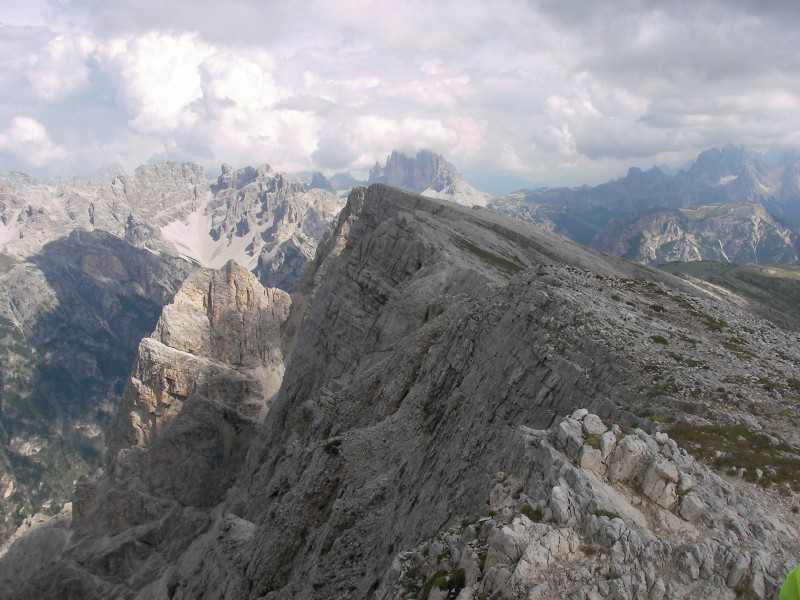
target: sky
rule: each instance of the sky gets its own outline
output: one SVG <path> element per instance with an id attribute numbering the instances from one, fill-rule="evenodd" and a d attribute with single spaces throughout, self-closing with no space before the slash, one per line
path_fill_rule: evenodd
<path id="1" fill-rule="evenodd" d="M 349 171 L 359 177 L 393 150 L 411 153 L 425 148 L 443 154 L 471 181 L 491 192 L 522 182 L 538 185 L 592 185 L 624 174 L 629 166 L 682 165 L 703 150 L 732 143 L 758 149 L 800 147 L 800 7 L 795 0 L 617 0 L 610 2 L 567 0 L 403 0 L 300 0 L 289 3 L 270 0 L 3 0 L 0 17 L 0 172 L 16 170 L 39 176 L 89 175 L 103 165 L 118 163 L 130 172 L 141 163 L 171 160 L 198 162 L 212 178 L 225 162 L 237 167 L 267 163 L 281 171 Z"/>

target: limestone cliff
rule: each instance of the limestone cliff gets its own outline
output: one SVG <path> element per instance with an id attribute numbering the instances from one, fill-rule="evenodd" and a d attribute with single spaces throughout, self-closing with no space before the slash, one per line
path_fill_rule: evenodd
<path id="1" fill-rule="evenodd" d="M 0 588 L 8 597 L 123 596 L 146 598 L 342 598 L 445 597 L 489 591 L 501 597 L 546 597 L 562 589 L 586 599 L 613 589 L 620 597 L 685 591 L 733 598 L 736 588 L 765 598 L 800 552 L 796 536 L 798 434 L 796 421 L 778 416 L 792 407 L 793 367 L 800 359 L 797 334 L 778 329 L 746 310 L 663 273 L 580 247 L 568 240 L 496 214 L 374 185 L 355 189 L 295 292 L 280 347 L 291 350 L 280 389 L 245 455 L 239 453 L 250 433 L 235 437 L 208 400 L 187 401 L 153 445 L 123 448 L 96 482 L 78 487 L 73 516 L 34 526 L 10 548 L 0 563 Z M 672 439 L 701 456 L 719 475 L 700 467 Z M 238 432 L 248 423 L 238 411 L 228 411 Z M 216 440 L 232 440 L 229 453 L 210 450 Z M 715 515 L 697 521 L 702 501 Z M 671 567 L 662 573 L 651 573 L 663 558 Z M 582 567 L 576 579 L 565 576 L 576 563 Z M 628 563 L 610 575 L 620 557 Z"/>
<path id="2" fill-rule="evenodd" d="M 244 269 L 231 262 L 219 271 L 201 270 L 191 275 L 162 316 L 152 337 L 142 340 L 134 369 L 109 434 L 110 459 L 103 472 L 79 482 L 72 505 L 40 531 L 35 527 L 16 544 L 5 559 L 0 596 L 89 598 L 130 595 L 161 575 L 212 522 L 211 508 L 222 501 L 241 468 L 249 442 L 266 413 L 284 371 L 279 331 L 289 312 L 290 299 L 284 291 L 264 288 Z M 50 551 L 63 548 L 64 560 L 52 569 L 57 580 L 29 578 L 23 567 L 38 535 Z M 69 522 L 69 533 L 60 527 Z"/>

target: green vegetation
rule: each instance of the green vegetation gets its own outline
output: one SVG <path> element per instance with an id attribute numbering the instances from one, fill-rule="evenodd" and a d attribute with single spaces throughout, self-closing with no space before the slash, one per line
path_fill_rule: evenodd
<path id="1" fill-rule="evenodd" d="M 654 342 L 661 345 L 668 345 L 669 342 L 668 339 L 663 336 L 659 335 L 654 335 L 649 338 Z"/>
<path id="2" fill-rule="evenodd" d="M 461 590 L 465 587 L 465 570 L 459 567 L 454 569 L 449 573 L 441 569 L 436 571 L 425 583 L 422 589 L 421 596 L 424 599 L 428 599 L 432 590 L 435 588 L 448 591 L 450 597 L 456 597 Z"/>
<path id="3" fill-rule="evenodd" d="M 615 512 L 599 509 L 595 510 L 593 514 L 598 517 L 606 517 L 610 519 L 619 518 L 619 515 Z"/>
<path id="4" fill-rule="evenodd" d="M 674 425 L 669 431 L 670 437 L 697 457 L 704 460 L 722 471 L 731 473 L 739 469 L 745 469 L 743 476 L 747 480 L 757 482 L 765 487 L 775 484 L 787 484 L 796 491 L 800 491 L 800 456 L 788 444 L 781 442 L 776 443 L 763 433 L 751 429 L 743 425 L 694 425 L 682 422 Z M 761 470 L 763 474 L 761 478 L 757 476 L 756 469 Z"/>
<path id="5" fill-rule="evenodd" d="M 591 447 L 595 449 L 600 449 L 600 439 L 598 435 L 590 434 L 585 439 L 585 443 Z"/>
<path id="6" fill-rule="evenodd" d="M 520 512 L 534 522 L 541 522 L 543 515 L 542 511 L 539 508 L 535 509 L 526 503 L 521 507 Z"/>
<path id="7" fill-rule="evenodd" d="M 722 286 L 756 302 L 773 311 L 772 316 L 784 321 L 800 322 L 800 266 L 787 265 L 738 264 L 710 261 L 697 261 L 693 262 L 674 262 L 658 265 L 660 269 L 679 276 L 684 275 L 702 279 L 711 283 Z"/>
<path id="8" fill-rule="evenodd" d="M 510 260 L 483 249 L 473 244 L 464 238 L 456 236 L 452 239 L 457 247 L 470 252 L 478 257 L 491 266 L 509 275 L 513 275 L 521 271 L 525 268 L 517 257 L 513 257 L 517 260 Z"/>
<path id="9" fill-rule="evenodd" d="M 339 454 L 342 441 L 338 437 L 327 442 L 323 447 L 323 451 L 330 455 L 335 456 Z"/>

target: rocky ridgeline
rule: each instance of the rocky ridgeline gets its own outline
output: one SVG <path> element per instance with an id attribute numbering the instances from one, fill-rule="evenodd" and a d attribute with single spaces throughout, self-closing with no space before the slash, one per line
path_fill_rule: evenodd
<path id="1" fill-rule="evenodd" d="M 522 428 L 527 449 L 527 470 L 521 474 L 499 473 L 489 496 L 487 511 L 413 549 L 397 555 L 378 597 L 474 600 L 490 598 L 535 598 L 627 599 L 773 597 L 787 572 L 793 568 L 798 550 L 798 518 L 787 522 L 769 506 L 707 470 L 665 433 L 649 434 L 638 428 L 625 434 L 621 428 L 581 409 L 546 431 Z"/>
<path id="2" fill-rule="evenodd" d="M 601 250 L 613 253 L 633 261 L 655 265 L 672 261 L 686 261 L 713 260 L 723 262 L 769 264 L 796 264 L 800 258 L 800 239 L 794 230 L 778 223 L 760 203 L 716 205 L 649 212 L 628 223 L 616 222 L 595 239 L 594 246 Z"/>
<path id="3" fill-rule="evenodd" d="M 233 258 L 255 273 L 264 285 L 289 290 L 301 276 L 307 263 L 313 258 L 318 242 L 342 206 L 333 192 L 320 189 L 307 189 L 302 182 L 287 175 L 274 172 L 268 165 L 235 170 L 228 165 L 223 165 L 222 174 L 211 188 L 214 197 L 209 203 L 205 213 L 210 216 L 209 234 L 214 241 L 205 262 L 215 266 L 217 255 Z"/>
<path id="4" fill-rule="evenodd" d="M 47 184 L 22 175 L 0 177 L 0 207 L 3 211 L 0 226 L 0 249 L 11 256 L 25 258 L 34 255 L 48 242 L 66 235 L 73 230 L 104 230 L 136 246 L 174 255 L 183 255 L 207 267 L 219 268 L 231 258 L 255 272 L 268 287 L 278 285 L 288 290 L 299 277 L 323 233 L 341 207 L 341 201 L 331 192 L 317 189 L 307 190 L 299 180 L 274 171 L 267 165 L 237 169 L 223 164 L 221 176 L 214 182 L 208 180 L 202 167 L 191 163 L 166 162 L 139 166 L 132 175 L 115 173 L 110 181 L 66 179 L 55 184 Z"/>

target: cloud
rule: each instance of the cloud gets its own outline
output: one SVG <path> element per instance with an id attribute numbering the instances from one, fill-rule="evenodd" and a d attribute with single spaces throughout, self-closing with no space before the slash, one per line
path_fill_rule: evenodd
<path id="1" fill-rule="evenodd" d="M 51 140 L 46 128 L 40 123 L 34 119 L 23 117 L 14 117 L 6 130 L 0 133 L 0 154 L 7 154 L 23 164 L 36 167 L 42 167 L 64 158 L 66 154 L 66 150 L 56 144 Z"/>
<path id="2" fill-rule="evenodd" d="M 210 168 L 224 162 L 239 164 L 269 162 L 280 169 L 364 170 L 395 148 L 411 152 L 426 148 L 443 153 L 465 171 L 504 171 L 547 182 L 595 182 L 625 172 L 632 161 L 643 167 L 669 159 L 681 162 L 707 147 L 731 142 L 761 145 L 797 143 L 800 138 L 800 15 L 793 2 L 620 0 L 612 3 L 567 3 L 554 0 L 512 0 L 502 3 L 462 1 L 384 3 L 371 0 L 263 2 L 232 0 L 223 6 L 207 1 L 61 0 L 48 4 L 48 22 L 41 7 L 28 15 L 30 26 L 0 27 L 0 124 L 22 116 L 44 127 L 41 148 L 64 149 L 60 166 L 93 171 L 105 155 L 132 170 L 138 161 L 162 159 L 195 160 Z M 56 169 L 59 159 L 39 160 L 41 170 Z"/>

